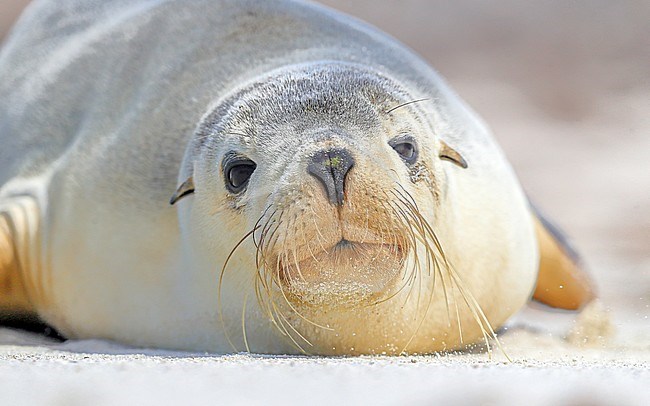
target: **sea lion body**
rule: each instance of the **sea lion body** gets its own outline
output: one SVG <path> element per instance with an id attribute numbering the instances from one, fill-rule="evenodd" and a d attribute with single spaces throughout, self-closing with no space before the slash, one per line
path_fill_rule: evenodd
<path id="1" fill-rule="evenodd" d="M 508 162 L 483 123 L 466 107 L 429 66 L 398 42 L 360 22 L 320 6 L 290 1 L 71 1 L 33 3 L 0 53 L 0 209 L 12 219 L 4 234 L 13 236 L 16 253 L 7 260 L 20 275 L 26 298 L 15 298 L 13 308 L 35 313 L 69 338 L 103 338 L 140 346 L 221 352 L 246 349 L 267 353 L 308 352 L 326 354 L 425 352 L 456 348 L 483 338 L 481 313 L 496 328 L 527 302 L 535 286 L 539 256 L 528 203 Z M 416 278 L 422 286 L 378 304 L 333 310 L 317 301 L 299 309 L 274 312 L 256 303 L 254 245 L 247 239 L 222 269 L 237 243 L 269 209 L 267 201 L 290 210 L 306 195 L 321 216 L 331 208 L 318 181 L 303 169 L 320 141 L 351 150 L 356 162 L 349 172 L 341 216 L 396 198 L 394 194 L 369 197 L 374 174 L 387 166 L 412 194 L 437 235 L 461 283 L 425 270 Z M 222 116 L 249 118 L 264 134 L 246 128 L 236 135 L 257 164 L 243 202 L 226 196 L 222 180 L 205 181 L 219 174 L 221 157 L 231 141 L 215 141 L 206 131 L 219 127 Z M 358 152 L 380 147 L 392 152 L 376 134 L 406 124 L 419 137 L 428 132 L 432 142 L 419 148 L 435 186 L 424 187 L 402 173 L 400 158 L 374 153 L 372 159 Z M 387 114 L 350 111 L 368 100 L 353 103 L 355 86 L 366 86 L 385 103 L 427 99 Z M 300 98 L 316 100 L 317 111 L 301 130 L 277 116 L 296 114 L 290 107 Z M 440 141 L 452 146 L 467 162 L 467 170 L 437 157 Z M 193 176 L 196 193 L 171 206 L 168 199 L 179 184 Z M 331 101 L 333 114 L 324 119 L 326 96 L 353 93 Z M 385 194 L 390 175 L 381 174 L 374 190 Z M 288 233 L 278 239 L 286 247 L 294 237 Z M 311 122 L 326 123 L 318 134 Z M 472 295 L 466 300 L 454 282 Z M 243 113 L 240 99 L 249 100 Z M 366 129 L 376 135 L 358 135 Z M 319 253 L 315 261 L 328 261 Z M 366 198 L 354 190 L 366 190 Z"/>

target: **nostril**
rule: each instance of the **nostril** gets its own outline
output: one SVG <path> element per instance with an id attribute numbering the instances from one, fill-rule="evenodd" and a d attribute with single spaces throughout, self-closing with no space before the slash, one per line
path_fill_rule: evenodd
<path id="1" fill-rule="evenodd" d="M 354 165 L 354 159 L 346 149 L 334 149 L 322 150 L 315 153 L 312 157 L 307 168 L 309 173 L 318 179 L 323 186 L 331 204 L 342 205 L 344 200 L 345 180 L 349 171 Z"/>

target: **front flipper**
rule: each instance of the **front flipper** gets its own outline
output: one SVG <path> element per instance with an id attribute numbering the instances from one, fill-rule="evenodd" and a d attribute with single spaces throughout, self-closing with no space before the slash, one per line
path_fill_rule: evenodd
<path id="1" fill-rule="evenodd" d="M 22 271 L 27 261 L 26 251 L 30 236 L 33 232 L 33 225 L 38 223 L 37 218 L 38 214 L 35 203 L 30 198 L 17 198 L 19 199 L 0 201 L 0 315 L 5 316 L 30 314 L 34 311 L 28 296 L 25 276 Z"/>
<path id="2" fill-rule="evenodd" d="M 532 212 L 540 254 L 540 260 L 538 277 L 533 299 L 552 307 L 570 310 L 578 310 L 595 298 L 593 283 L 583 268 L 579 255 L 570 245 L 561 232 L 548 221 L 533 207 Z"/>

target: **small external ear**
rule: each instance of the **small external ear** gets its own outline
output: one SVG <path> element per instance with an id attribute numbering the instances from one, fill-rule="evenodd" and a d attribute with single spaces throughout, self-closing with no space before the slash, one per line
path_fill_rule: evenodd
<path id="1" fill-rule="evenodd" d="M 468 165 L 464 158 L 455 150 L 448 145 L 444 141 L 440 141 L 441 146 L 439 154 L 439 157 L 444 160 L 447 160 L 465 169 Z"/>
<path id="2" fill-rule="evenodd" d="M 170 200 L 170 204 L 173 205 L 178 201 L 184 197 L 193 193 L 194 193 L 193 177 L 189 177 L 188 179 L 181 184 L 173 195 Z"/>

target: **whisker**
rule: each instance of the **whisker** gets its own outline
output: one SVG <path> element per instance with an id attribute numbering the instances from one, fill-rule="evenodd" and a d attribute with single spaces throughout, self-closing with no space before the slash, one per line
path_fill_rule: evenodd
<path id="1" fill-rule="evenodd" d="M 406 344 L 400 349 L 400 354 L 405 352 L 408 347 L 416 337 L 418 332 L 425 321 L 433 299 L 433 288 L 432 288 L 424 313 L 421 318 Z M 417 226 L 419 219 L 415 213 L 408 213 L 403 210 L 397 204 L 394 210 L 398 217 L 404 219 L 404 221 L 411 230 L 412 237 L 415 241 L 417 234 L 421 234 L 421 227 L 417 227 L 418 233 L 416 233 L 412 226 L 412 222 L 409 221 L 409 218 L 414 218 Z M 420 261 L 417 252 L 417 246 L 413 245 L 416 247 L 413 251 L 414 255 L 414 267 L 418 281 L 418 297 L 416 303 L 416 319 L 420 308 L 420 293 L 422 289 L 422 279 Z M 431 257 L 429 249 L 426 249 L 427 257 L 427 264 L 431 264 L 429 257 Z M 433 285 L 435 288 L 435 276 L 433 279 Z M 424 241 L 426 241 L 422 236 L 419 237 Z M 431 274 L 430 270 L 428 272 L 429 277 Z"/>
<path id="2" fill-rule="evenodd" d="M 391 190 L 400 205 L 394 205 L 399 217 L 413 220 L 407 221 L 409 225 L 413 223 L 415 227 L 412 231 L 419 231 L 413 233 L 424 246 L 427 252 L 427 268 L 433 265 L 434 273 L 438 272 L 441 280 L 449 320 L 449 298 L 447 294 L 445 279 L 442 273 L 442 268 L 437 263 L 437 255 L 439 255 L 454 287 L 458 290 L 472 316 L 480 329 L 485 341 L 488 353 L 491 357 L 491 350 L 488 337 L 494 339 L 498 347 L 509 361 L 510 359 L 500 343 L 487 317 L 471 292 L 465 288 L 461 277 L 456 273 L 451 265 L 433 228 L 422 215 L 415 199 L 402 185 L 397 182 L 401 190 Z M 456 318 L 458 323 L 460 343 L 463 343 L 462 325 L 457 300 L 453 299 L 456 310 Z M 403 349 L 409 345 L 416 333 Z M 435 247 L 435 250 L 430 249 Z"/>
<path id="3" fill-rule="evenodd" d="M 293 306 L 289 299 L 286 295 L 285 289 L 280 285 L 280 291 L 286 303 L 295 314 L 302 319 L 308 323 L 316 327 L 324 329 L 330 331 L 334 331 L 332 328 L 321 325 L 313 321 L 306 317 Z M 276 270 L 278 276 L 276 277 L 280 278 L 280 267 L 278 266 Z"/>
<path id="4" fill-rule="evenodd" d="M 315 229 L 317 233 L 317 240 L 323 252 L 327 252 L 327 250 L 322 244 L 322 240 L 326 240 L 325 239 L 321 232 L 315 219 L 313 218 L 311 219 L 313 220 L 315 227 Z M 312 207 L 311 211 L 316 215 L 316 213 L 314 209 Z"/>
<path id="5" fill-rule="evenodd" d="M 229 335 L 228 330 L 226 327 L 225 322 L 223 315 L 222 293 L 222 289 L 223 281 L 226 269 L 229 262 L 235 252 L 256 230 L 254 227 L 253 229 L 246 233 L 235 245 L 230 252 L 225 261 L 219 276 L 217 293 L 218 311 L 220 321 L 222 325 L 225 336 L 230 345 L 235 352 L 238 351 L 236 346 L 233 343 Z"/>
<path id="6" fill-rule="evenodd" d="M 246 325 L 245 321 L 246 319 L 246 306 L 248 298 L 248 292 L 245 296 L 244 301 L 242 308 L 242 333 L 245 347 L 247 352 L 250 353 L 251 351 L 248 342 L 246 330 Z"/>
<path id="7" fill-rule="evenodd" d="M 388 114 L 402 107 L 412 104 L 416 103 L 430 100 L 430 98 L 421 98 L 423 99 L 418 99 L 402 103 L 396 106 L 395 106 L 384 112 L 384 114 Z"/>

